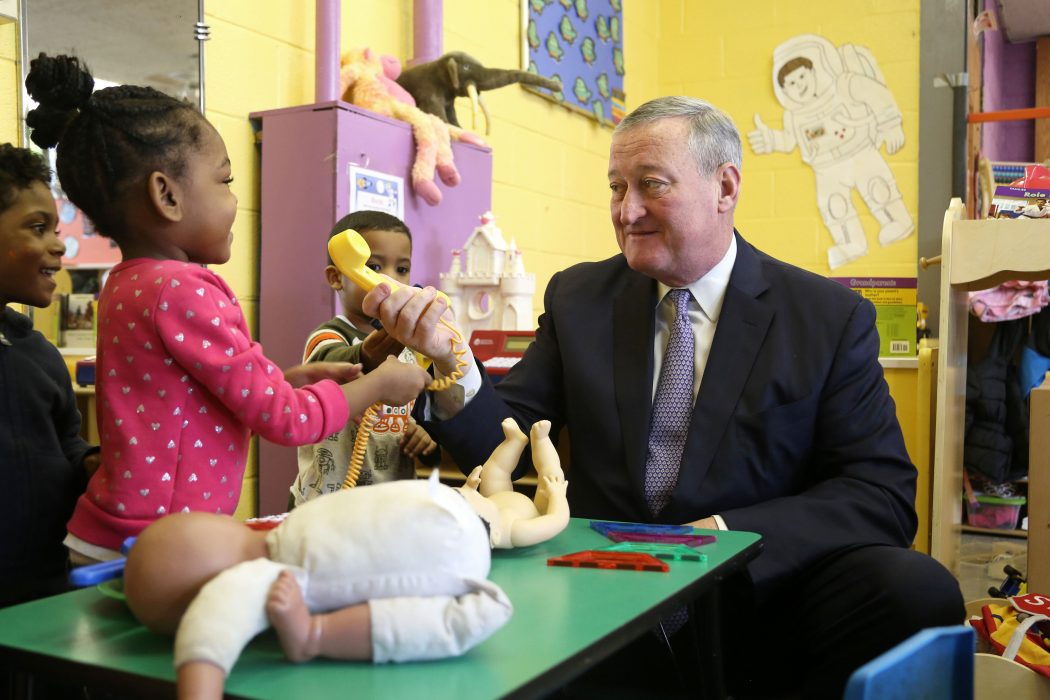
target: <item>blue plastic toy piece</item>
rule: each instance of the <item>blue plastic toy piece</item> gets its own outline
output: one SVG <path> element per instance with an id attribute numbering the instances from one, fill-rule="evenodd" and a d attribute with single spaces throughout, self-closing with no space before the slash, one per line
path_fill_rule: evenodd
<path id="1" fill-rule="evenodd" d="M 76 568 L 70 572 L 69 580 L 72 585 L 78 587 L 86 587 L 100 584 L 109 580 L 121 577 L 124 571 L 126 560 L 126 555 L 135 541 L 136 537 L 129 537 L 124 540 L 120 550 L 125 556 L 108 561 Z"/>
<path id="2" fill-rule="evenodd" d="M 122 576 L 126 562 L 126 558 L 121 558 L 76 568 L 70 572 L 69 579 L 71 584 L 78 587 L 85 587 L 99 584 L 105 581 Z"/>
<path id="3" fill-rule="evenodd" d="M 649 534 L 685 534 L 693 532 L 693 527 L 685 525 L 657 524 L 625 523 L 605 521 L 590 521 L 591 528 L 600 533 L 607 536 L 610 531 L 629 532 Z"/>

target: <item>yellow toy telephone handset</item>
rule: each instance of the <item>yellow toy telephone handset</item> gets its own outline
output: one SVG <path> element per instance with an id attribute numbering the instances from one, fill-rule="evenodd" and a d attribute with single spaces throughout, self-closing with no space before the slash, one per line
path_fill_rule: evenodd
<path id="1" fill-rule="evenodd" d="M 386 282 L 396 289 L 399 283 L 381 276 L 366 265 L 372 254 L 366 240 L 355 230 L 347 229 L 329 238 L 328 253 L 336 268 L 345 276 L 367 292 L 382 282 Z M 343 488 L 355 487 L 362 466 L 368 441 L 380 404 L 375 404 L 367 409 L 362 417 L 354 445 Z M 468 364 L 462 359 L 466 351 L 462 343 L 462 333 L 442 318 L 441 324 L 451 331 L 451 346 L 457 362 L 456 368 L 449 376 L 432 381 L 427 387 L 427 391 L 440 391 L 448 388 L 463 376 L 462 369 Z M 417 361 L 424 369 L 431 364 L 431 360 L 416 352 Z M 450 303 L 447 296 L 439 291 L 437 296 Z"/>
<path id="2" fill-rule="evenodd" d="M 396 289 L 402 285 L 394 281 L 383 277 L 367 266 L 367 262 L 371 256 L 371 252 L 367 242 L 358 232 L 352 229 L 347 229 L 329 238 L 328 253 L 334 264 L 344 275 L 365 291 L 369 291 L 382 282 L 386 282 Z M 446 304 L 450 304 L 449 298 L 442 292 L 438 291 L 437 296 L 445 300 Z"/>

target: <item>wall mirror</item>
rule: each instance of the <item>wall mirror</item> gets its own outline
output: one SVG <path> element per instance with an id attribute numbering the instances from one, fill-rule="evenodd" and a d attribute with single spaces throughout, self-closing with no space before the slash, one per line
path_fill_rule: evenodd
<path id="1" fill-rule="evenodd" d="M 89 67 L 96 78 L 112 83 L 148 85 L 178 98 L 199 104 L 203 77 L 199 34 L 203 19 L 203 0 L 21 0 L 22 30 L 25 64 L 42 51 L 50 54 L 71 53 L 80 57 Z M 22 65 L 23 78 L 29 65 Z"/>

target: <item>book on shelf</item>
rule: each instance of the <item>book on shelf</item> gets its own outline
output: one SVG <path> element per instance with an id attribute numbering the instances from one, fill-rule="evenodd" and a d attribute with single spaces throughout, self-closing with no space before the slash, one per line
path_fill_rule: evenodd
<path id="1" fill-rule="evenodd" d="M 917 278 L 913 277 L 835 277 L 831 278 L 856 292 L 873 304 L 876 311 L 876 326 L 880 341 L 879 357 L 890 358 L 908 358 L 915 357 L 917 353 Z"/>
<path id="2" fill-rule="evenodd" d="M 60 345 L 69 348 L 78 348 L 93 349 L 95 345 L 95 322 L 96 300 L 94 294 L 73 293 L 62 295 L 60 322 Z"/>

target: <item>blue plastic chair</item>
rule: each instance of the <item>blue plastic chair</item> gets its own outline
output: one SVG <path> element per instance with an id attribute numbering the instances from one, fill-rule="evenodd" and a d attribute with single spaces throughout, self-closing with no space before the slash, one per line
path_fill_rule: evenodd
<path id="1" fill-rule="evenodd" d="M 846 687 L 844 700 L 943 700 L 973 699 L 974 695 L 974 658 L 976 642 L 975 631 L 969 626 L 958 625 L 923 630 L 859 668 L 851 676 Z"/>

